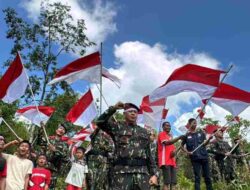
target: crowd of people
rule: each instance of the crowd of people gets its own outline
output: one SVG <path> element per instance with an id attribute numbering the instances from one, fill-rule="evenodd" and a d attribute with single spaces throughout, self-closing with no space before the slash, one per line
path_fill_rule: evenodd
<path id="1" fill-rule="evenodd" d="M 76 148 L 74 159 L 70 159 L 69 152 L 69 148 L 65 136 L 67 132 L 67 127 L 63 124 L 59 124 L 54 136 L 49 136 L 49 142 L 44 139 L 41 130 L 38 136 L 37 144 L 39 148 L 35 150 L 28 140 L 16 140 L 6 143 L 3 135 L 0 135 L 0 190 L 41 190 L 58 189 L 57 177 L 66 173 L 64 182 L 67 190 L 80 190 L 84 189 L 93 190 L 149 190 L 154 188 L 163 190 L 176 189 L 177 181 L 177 168 L 178 164 L 176 158 L 181 150 L 189 156 L 193 170 L 194 178 L 194 190 L 200 190 L 201 170 L 207 190 L 213 190 L 212 181 L 222 180 L 228 183 L 235 179 L 236 175 L 233 166 L 234 159 L 238 160 L 242 157 L 237 156 L 237 148 L 232 151 L 232 147 L 223 138 L 223 130 L 219 128 L 213 135 L 207 138 L 203 130 L 197 128 L 197 120 L 191 117 L 188 121 L 189 129 L 187 133 L 178 137 L 173 138 L 171 134 L 171 126 L 170 122 L 163 122 L 162 129 L 157 138 L 154 130 L 148 130 L 137 125 L 137 118 L 139 109 L 135 104 L 118 102 L 116 105 L 112 106 L 97 118 L 95 122 L 98 127 L 90 136 L 91 140 L 90 144 L 86 148 L 80 147 Z M 124 109 L 124 121 L 117 121 L 114 116 L 116 110 Z M 7 147 L 17 145 L 16 152 L 12 155 L 4 153 Z M 175 144 L 179 141 L 180 146 L 177 149 Z M 42 127 L 46 126 L 41 123 Z"/>

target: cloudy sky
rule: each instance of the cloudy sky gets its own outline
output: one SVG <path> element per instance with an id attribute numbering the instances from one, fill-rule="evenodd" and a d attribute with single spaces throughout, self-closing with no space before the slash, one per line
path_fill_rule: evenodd
<path id="1" fill-rule="evenodd" d="M 118 101 L 131 102 L 139 104 L 142 97 L 149 94 L 156 88 L 165 82 L 174 69 L 188 63 L 198 64 L 204 66 L 226 70 L 230 64 L 234 65 L 233 69 L 225 82 L 250 92 L 249 74 L 250 70 L 250 59 L 249 55 L 250 45 L 250 1 L 230 1 L 226 0 L 216 1 L 199 1 L 195 0 L 183 1 L 177 0 L 173 1 L 169 0 L 150 1 L 140 0 L 133 1 L 129 0 L 118 1 L 84 0 L 59 0 L 72 6 L 72 16 L 77 19 L 81 18 L 85 19 L 88 37 L 97 44 L 103 43 L 103 65 L 122 79 L 122 86 L 119 90 L 113 83 L 104 79 L 103 90 L 108 104 L 112 105 Z M 196 110 L 201 104 L 200 98 L 195 93 L 184 93 L 169 98 L 166 106 L 169 110 L 168 119 L 176 126 L 184 125 L 190 117 L 196 116 Z M 22 17 L 29 22 L 36 22 L 39 12 L 41 0 L 0 0 L 0 10 L 9 7 L 15 8 Z M 2 12 L 0 12 L 0 48 L 1 52 L 0 65 L 8 58 L 12 43 L 5 38 L 6 27 Z M 224 117 L 228 112 L 211 103 L 207 108 L 207 117 L 211 117 L 224 123 Z M 73 89 L 82 93 L 88 88 L 87 83 L 78 83 L 72 85 Z M 68 59 L 59 59 L 59 66 L 63 66 L 77 57 L 76 55 L 64 55 Z M 250 109 L 246 109 L 240 116 L 250 119 Z M 95 88 L 93 90 L 96 98 L 98 94 Z M 94 51 L 92 47 L 88 52 Z"/>

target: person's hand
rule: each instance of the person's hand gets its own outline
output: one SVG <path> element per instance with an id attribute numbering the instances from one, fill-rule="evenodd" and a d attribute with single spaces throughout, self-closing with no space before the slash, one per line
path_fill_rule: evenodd
<path id="1" fill-rule="evenodd" d="M 179 139 L 184 140 L 186 137 L 186 135 L 183 135 L 179 136 Z"/>
<path id="2" fill-rule="evenodd" d="M 45 125 L 42 120 L 40 123 L 40 126 L 44 128 L 45 126 Z"/>
<path id="3" fill-rule="evenodd" d="M 114 106 L 115 109 L 123 109 L 124 107 L 124 103 L 120 102 L 117 102 Z"/>
<path id="4" fill-rule="evenodd" d="M 49 149 L 49 150 L 54 151 L 56 150 L 55 146 L 51 144 L 48 145 Z"/>
<path id="5" fill-rule="evenodd" d="M 17 145 L 23 140 L 21 139 L 17 140 L 15 140 L 11 141 L 11 145 Z"/>
<path id="6" fill-rule="evenodd" d="M 193 153 L 188 151 L 186 153 L 188 154 L 186 155 L 190 155 L 188 156 L 193 155 Z"/>
<path id="7" fill-rule="evenodd" d="M 157 177 L 154 175 L 150 178 L 149 183 L 151 186 L 154 185 L 158 185 Z"/>
<path id="8" fill-rule="evenodd" d="M 226 152 L 225 155 L 226 157 L 227 155 L 227 157 L 231 155 L 231 153 L 230 152 Z"/>
<path id="9" fill-rule="evenodd" d="M 171 158 L 175 157 L 176 153 L 176 151 L 171 151 L 170 155 L 170 159 Z"/>

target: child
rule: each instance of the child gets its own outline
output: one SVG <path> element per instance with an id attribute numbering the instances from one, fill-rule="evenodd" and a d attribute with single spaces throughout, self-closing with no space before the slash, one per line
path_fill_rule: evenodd
<path id="1" fill-rule="evenodd" d="M 32 170 L 32 173 L 30 177 L 29 182 L 28 190 L 48 190 L 49 188 L 50 183 L 51 179 L 51 173 L 49 170 L 45 169 L 45 167 L 47 163 L 47 159 L 46 155 L 40 154 L 42 155 L 39 155 L 36 162 L 37 166 L 37 167 Z"/>
<path id="2" fill-rule="evenodd" d="M 76 159 L 73 163 L 72 161 L 72 166 L 65 181 L 68 185 L 67 186 L 67 190 L 83 190 L 81 189 L 85 187 L 85 173 L 89 172 L 88 171 L 88 168 L 84 159 L 85 151 L 86 150 L 82 147 L 77 147 L 75 155 Z"/>

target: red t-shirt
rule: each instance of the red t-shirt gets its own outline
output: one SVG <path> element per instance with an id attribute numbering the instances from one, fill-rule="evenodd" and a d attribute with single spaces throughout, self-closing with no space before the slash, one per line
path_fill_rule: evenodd
<path id="1" fill-rule="evenodd" d="M 158 139 L 158 143 L 157 141 L 158 147 L 158 164 L 160 168 L 163 165 L 169 166 L 173 166 L 176 167 L 176 162 L 175 157 L 172 157 L 171 159 L 170 155 L 172 151 L 175 151 L 175 147 L 172 143 L 172 145 L 164 145 L 163 143 L 164 141 L 168 141 L 172 139 L 172 136 L 168 134 L 164 131 L 160 133 L 159 132 Z"/>
<path id="2" fill-rule="evenodd" d="M 0 179 L 6 177 L 7 175 L 7 161 L 6 161 L 3 171 L 0 171 Z"/>
<path id="3" fill-rule="evenodd" d="M 50 185 L 51 176 L 51 172 L 48 170 L 44 168 L 34 168 L 32 171 L 32 172 L 29 182 L 28 190 L 44 190 L 46 184 Z"/>

